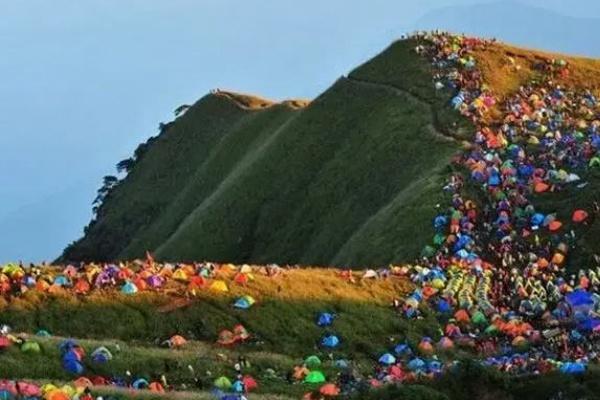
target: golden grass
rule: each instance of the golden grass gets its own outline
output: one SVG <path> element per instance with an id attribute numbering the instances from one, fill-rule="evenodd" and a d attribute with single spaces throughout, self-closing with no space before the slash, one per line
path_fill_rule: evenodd
<path id="1" fill-rule="evenodd" d="M 248 94 L 243 94 L 231 91 L 217 90 L 213 95 L 223 97 L 233 102 L 241 108 L 248 110 L 258 110 L 267 108 L 279 104 L 296 109 L 300 109 L 306 107 L 310 102 L 309 100 L 301 99 L 293 99 L 285 100 L 279 103 L 274 101 L 257 96 Z"/>
<path id="2" fill-rule="evenodd" d="M 500 99 L 504 98 L 514 92 L 522 85 L 527 83 L 536 76 L 534 65 L 541 61 L 556 59 L 562 59 L 567 61 L 569 65 L 569 76 L 565 78 L 557 78 L 556 81 L 564 85 L 580 89 L 589 89 L 598 94 L 600 87 L 600 60 L 546 52 L 522 48 L 500 43 L 496 43 L 475 51 L 474 55 L 478 62 L 478 67 L 482 73 L 484 81 Z"/>
<path id="3" fill-rule="evenodd" d="M 251 274 L 255 278 L 244 287 L 231 282 L 235 272 L 220 272 L 229 285 L 230 295 L 250 295 L 259 300 L 265 298 L 293 301 L 302 300 L 332 301 L 341 300 L 371 303 L 385 305 L 389 304 L 392 299 L 407 293 L 413 287 L 406 278 L 394 277 L 385 280 L 379 279 L 361 279 L 362 272 L 354 272 L 355 284 L 343 279 L 339 276 L 340 270 L 328 268 L 297 268 L 283 271 L 278 277 L 268 277 L 259 273 Z M 201 296 L 215 294 L 210 291 L 201 291 Z"/>
<path id="4" fill-rule="evenodd" d="M 274 277 L 270 277 L 260 272 L 260 267 L 255 267 L 248 284 L 240 285 L 233 281 L 237 271 L 225 265 L 217 273 L 214 279 L 208 281 L 206 286 L 192 294 L 187 291 L 187 283 L 171 280 L 161 289 L 157 291 L 149 290 L 141 292 L 133 296 L 121 294 L 118 288 L 96 289 L 84 298 L 95 303 L 109 305 L 115 302 L 148 301 L 155 303 L 159 312 L 168 312 L 187 306 L 196 299 L 200 300 L 218 297 L 230 300 L 245 295 L 250 295 L 258 301 L 271 300 L 293 302 L 303 301 L 322 302 L 335 302 L 342 301 L 364 303 L 385 306 L 389 305 L 392 299 L 406 296 L 415 286 L 405 277 L 395 276 L 385 279 L 361 279 L 363 272 L 353 271 L 353 282 L 340 278 L 340 269 L 310 267 L 286 269 Z M 36 309 L 50 298 L 61 298 L 64 303 L 76 307 L 83 299 L 68 290 L 62 289 L 48 295 L 35 291 L 27 292 L 25 296 L 9 299 L 0 298 L 0 310 L 7 308 L 24 311 Z M 228 292 L 222 292 L 211 289 L 210 285 L 215 280 L 224 280 L 228 287 Z"/>

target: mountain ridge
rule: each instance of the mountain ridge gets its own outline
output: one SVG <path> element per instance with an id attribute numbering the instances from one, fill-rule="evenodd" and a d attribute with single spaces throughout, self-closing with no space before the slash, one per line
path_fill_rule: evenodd
<path id="1" fill-rule="evenodd" d="M 413 52 L 416 44 L 413 39 L 395 42 L 380 54 L 341 78 L 320 96 L 310 102 L 293 100 L 277 102 L 229 91 L 219 91 L 205 96 L 172 123 L 155 141 L 145 157 L 115 189 L 83 238 L 65 250 L 61 260 L 112 260 L 138 258 L 148 250 L 165 260 L 211 259 L 222 261 L 347 266 L 355 267 L 404 261 L 416 258 L 433 233 L 429 223 L 443 198 L 444 171 L 452 167 L 450 161 L 476 129 L 449 108 L 450 92 L 434 89 L 430 65 Z M 499 43 L 477 55 L 484 78 L 500 96 L 506 95 L 534 76 L 534 62 L 562 55 L 522 49 Z M 578 68 L 564 82 L 589 86 L 596 90 L 600 85 L 600 62 L 585 58 L 567 58 Z M 145 213 L 139 210 L 139 204 L 147 206 Z M 153 188 L 144 197 L 138 193 Z M 147 174 L 152 169 L 159 178 Z"/>

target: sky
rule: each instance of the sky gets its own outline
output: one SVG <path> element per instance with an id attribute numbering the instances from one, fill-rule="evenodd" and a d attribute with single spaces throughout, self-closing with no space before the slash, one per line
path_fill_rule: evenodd
<path id="1" fill-rule="evenodd" d="M 492 2 L 477 0 L 303 0 L 193 0 L 0 0 L 0 262 L 52 260 L 68 243 L 80 237 L 91 216 L 91 203 L 104 175 L 115 173 L 114 164 L 130 156 L 137 145 L 156 133 L 159 122 L 171 120 L 176 106 L 194 102 L 215 87 L 251 93 L 274 99 L 317 97 L 338 78 L 379 52 L 405 32 L 423 28 L 442 28 L 499 38 L 520 45 L 600 57 L 600 45 L 593 30 L 600 20 L 600 1 L 531 0 Z"/>

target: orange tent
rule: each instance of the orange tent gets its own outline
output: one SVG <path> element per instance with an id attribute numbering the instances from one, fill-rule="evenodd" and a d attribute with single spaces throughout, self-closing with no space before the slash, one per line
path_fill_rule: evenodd
<path id="1" fill-rule="evenodd" d="M 88 378 L 82 377 L 79 378 L 73 382 L 73 385 L 77 388 L 88 388 L 94 386 L 92 382 Z"/>
<path id="2" fill-rule="evenodd" d="M 557 265 L 561 265 L 564 261 L 565 257 L 563 254 L 557 252 L 553 255 L 552 262 L 553 263 Z"/>
<path id="3" fill-rule="evenodd" d="M 85 280 L 83 279 L 79 279 L 74 286 L 74 290 L 76 294 L 87 294 L 90 290 L 91 289 L 90 284 Z"/>
<path id="4" fill-rule="evenodd" d="M 234 282 L 240 285 L 244 285 L 248 283 L 249 280 L 247 275 L 242 273 L 237 273 L 234 278 Z"/>
<path id="5" fill-rule="evenodd" d="M 549 230 L 553 232 L 557 231 L 562 227 L 562 223 L 560 221 L 556 220 L 555 220 L 551 222 L 550 221 L 549 227 L 548 225 Z"/>
<path id="6" fill-rule="evenodd" d="M 218 338 L 217 343 L 223 345 L 229 345 L 234 344 L 236 340 L 234 335 L 234 333 L 228 330 L 224 330 L 219 333 L 219 337 Z"/>
<path id="7" fill-rule="evenodd" d="M 140 292 L 141 291 L 147 290 L 148 286 L 146 280 L 140 277 L 136 279 L 133 282 Z"/>
<path id="8" fill-rule="evenodd" d="M 296 366 L 295 368 L 294 366 L 293 377 L 296 380 L 302 380 L 308 375 L 309 371 L 306 367 L 302 366 Z"/>
<path id="9" fill-rule="evenodd" d="M 319 391 L 322 395 L 333 397 L 334 396 L 338 396 L 340 392 L 340 389 L 335 385 L 331 383 L 329 383 L 322 386 Z"/>
<path id="10" fill-rule="evenodd" d="M 574 211 L 572 218 L 572 221 L 576 223 L 580 223 L 585 221 L 588 217 L 589 216 L 587 212 L 584 210 L 579 209 L 579 210 Z"/>
<path id="11" fill-rule="evenodd" d="M 542 193 L 547 191 L 550 187 L 549 185 L 543 182 L 539 182 L 534 185 L 534 189 L 536 193 Z"/>
<path id="12" fill-rule="evenodd" d="M 438 290 L 430 286 L 425 286 L 422 290 L 422 294 L 425 299 L 427 299 L 434 295 L 438 292 Z"/>
<path id="13" fill-rule="evenodd" d="M 49 283 L 44 280 L 38 280 L 36 283 L 36 290 L 40 292 L 46 292 L 49 288 L 50 287 Z"/>
<path id="14" fill-rule="evenodd" d="M 157 382 L 154 382 L 150 383 L 148 388 L 151 392 L 158 393 L 164 393 L 165 391 L 165 390 L 161 383 Z"/>
<path id="15" fill-rule="evenodd" d="M 469 315 L 466 310 L 462 309 L 460 309 L 454 314 L 454 318 L 455 318 L 457 322 L 465 323 L 469 323 L 470 322 L 470 318 Z"/>
<path id="16" fill-rule="evenodd" d="M 119 271 L 118 276 L 118 278 L 122 280 L 129 280 L 134 274 L 134 273 L 131 269 L 127 268 L 123 268 Z"/>
<path id="17" fill-rule="evenodd" d="M 197 288 L 201 288 L 201 287 L 205 286 L 206 282 L 204 278 L 200 276 L 194 276 L 190 278 L 189 284 L 190 288 L 192 285 Z"/>
<path id="18" fill-rule="evenodd" d="M 171 337 L 170 341 L 173 347 L 181 347 L 187 344 L 187 340 L 181 336 L 179 335 L 173 335 L 175 336 Z"/>
<path id="19" fill-rule="evenodd" d="M 68 394 L 58 389 L 54 391 L 53 391 L 46 395 L 46 399 L 49 400 L 70 400 L 71 398 Z"/>
<path id="20" fill-rule="evenodd" d="M 549 263 L 547 259 L 545 258 L 540 258 L 537 263 L 539 267 L 539 268 L 544 269 L 548 267 L 549 265 Z"/>
<path id="21" fill-rule="evenodd" d="M 421 341 L 418 346 L 419 351 L 424 354 L 427 355 L 433 354 L 434 350 L 432 344 L 428 341 Z"/>

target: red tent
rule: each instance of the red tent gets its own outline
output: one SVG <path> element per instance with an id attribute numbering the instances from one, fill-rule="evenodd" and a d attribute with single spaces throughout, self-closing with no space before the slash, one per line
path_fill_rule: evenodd
<path id="1" fill-rule="evenodd" d="M 258 384 L 255 379 L 251 376 L 247 375 L 243 377 L 242 381 L 247 392 L 252 391 L 258 388 Z"/>
<path id="2" fill-rule="evenodd" d="M 572 217 L 572 221 L 576 223 L 580 223 L 585 221 L 588 217 L 589 216 L 587 212 L 585 210 L 577 209 L 579 210 L 575 210 Z"/>

